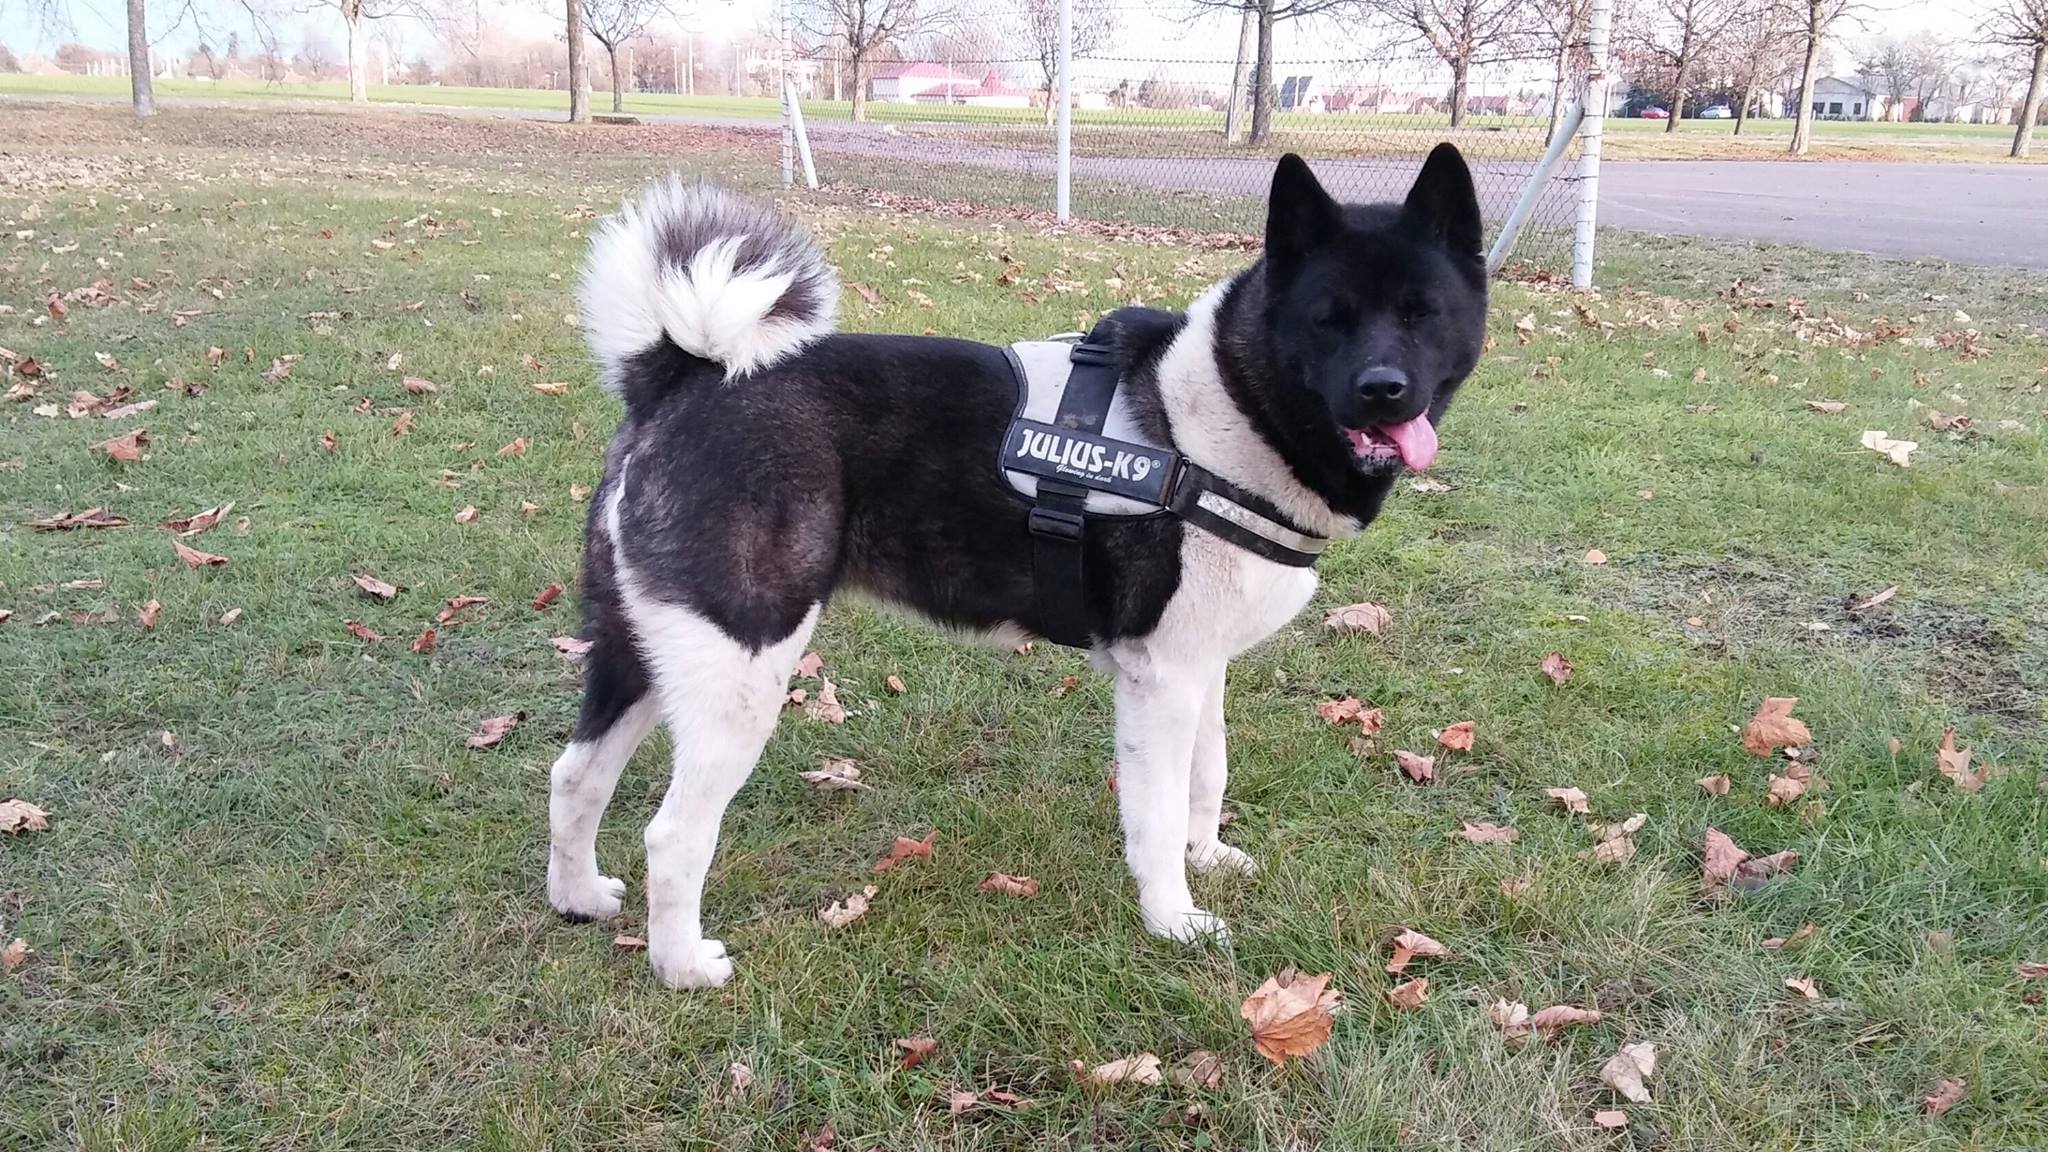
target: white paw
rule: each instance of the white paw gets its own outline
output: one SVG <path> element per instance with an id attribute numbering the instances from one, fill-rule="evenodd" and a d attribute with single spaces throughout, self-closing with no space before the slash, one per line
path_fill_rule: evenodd
<path id="1" fill-rule="evenodd" d="M 672 990 L 718 987 L 727 983 L 735 971 L 720 940 L 707 939 L 697 941 L 692 945 L 672 950 L 650 946 L 650 963 L 658 979 Z"/>
<path id="2" fill-rule="evenodd" d="M 564 916 L 576 920 L 606 920 L 617 916 L 622 908 L 626 885 L 621 879 L 594 874 L 580 882 L 564 879 L 552 865 L 549 870 L 548 891 L 550 905 Z"/>
<path id="3" fill-rule="evenodd" d="M 1230 938 L 1229 928 L 1220 917 L 1198 908 L 1190 906 L 1161 913 L 1145 909 L 1143 917 L 1146 929 L 1155 935 L 1182 943 L 1194 943 L 1207 940 L 1220 945 L 1228 945 Z"/>
<path id="4" fill-rule="evenodd" d="M 1254 875 L 1258 870 L 1258 865 L 1250 856 L 1241 850 L 1217 840 L 1189 844 L 1187 850 L 1187 861 L 1190 868 L 1198 874 L 1225 872 L 1248 876 Z"/>

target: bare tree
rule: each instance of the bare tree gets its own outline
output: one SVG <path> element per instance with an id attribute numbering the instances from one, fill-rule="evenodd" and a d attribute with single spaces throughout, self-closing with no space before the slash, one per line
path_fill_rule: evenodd
<path id="1" fill-rule="evenodd" d="M 309 29 L 304 33 L 298 58 L 299 62 L 316 80 L 332 62 L 332 45 L 324 36 L 317 32 Z"/>
<path id="2" fill-rule="evenodd" d="M 1840 20 L 1858 6 L 1857 0 L 1796 0 L 1794 41 L 1801 51 L 1802 59 L 1794 129 L 1788 150 L 1791 154 L 1805 155 L 1810 149 L 1813 91 L 1827 38 Z"/>
<path id="3" fill-rule="evenodd" d="M 1915 54 L 1906 42 L 1897 38 L 1887 38 L 1867 46 L 1856 64 L 1866 86 L 1873 86 L 1886 97 L 1885 110 L 1877 119 L 1905 119 L 1903 110 L 1908 94 L 1914 89 L 1920 74 Z"/>
<path id="4" fill-rule="evenodd" d="M 1790 7 L 1782 0 L 1744 0 L 1722 40 L 1721 60 L 1733 87 L 1740 93 L 1735 112 L 1734 135 L 1740 136 L 1762 86 L 1784 70 L 1783 57 L 1794 41 Z"/>
<path id="5" fill-rule="evenodd" d="M 153 92 L 153 67 L 146 24 L 145 0 L 127 0 L 127 33 L 129 66 L 131 77 L 131 104 L 136 116 L 145 118 L 155 115 L 156 109 Z"/>
<path id="6" fill-rule="evenodd" d="M 612 83 L 612 112 L 623 112 L 623 100 L 626 78 L 620 65 L 619 50 L 640 34 L 663 8 L 660 0 L 583 0 L 584 27 L 605 49 L 609 61 Z"/>
<path id="7" fill-rule="evenodd" d="M 1522 30 L 1522 0 L 1365 0 L 1368 7 L 1392 21 L 1395 25 L 1419 37 L 1452 69 L 1451 127 L 1461 127 L 1468 112 L 1469 76 L 1475 63 L 1484 61 L 1481 53 L 1510 44 Z"/>
<path id="8" fill-rule="evenodd" d="M 570 123 L 584 123 L 589 120 L 589 89 L 584 44 L 583 0 L 566 0 L 566 25 L 568 68 L 568 81 L 570 92 Z"/>
<path id="9" fill-rule="evenodd" d="M 1956 46 L 1936 36 L 1922 33 L 1912 41 L 1910 56 L 1913 64 L 1916 104 L 1913 119 L 1923 121 L 1929 119 L 1959 65 L 1960 53 Z"/>
<path id="10" fill-rule="evenodd" d="M 2021 57 L 2031 55 L 2031 67 L 2025 96 L 2020 110 L 2010 156 L 2017 158 L 2029 156 L 2034 129 L 2041 116 L 2044 94 L 2044 78 L 2048 78 L 2048 0 L 1996 0 L 1983 12 L 1986 38 L 1993 44 L 2013 50 Z"/>
<path id="11" fill-rule="evenodd" d="M 1650 0 L 1644 6 L 1639 20 L 1633 21 L 1629 34 L 1645 55 L 1657 62 L 1670 81 L 1669 115 L 1663 127 L 1667 133 L 1675 130 L 1683 115 L 1687 90 L 1702 59 L 1718 42 L 1739 11 L 1731 0 Z"/>
<path id="12" fill-rule="evenodd" d="M 1012 33 L 1027 46 L 1037 62 L 1043 83 L 1047 123 L 1051 123 L 1055 113 L 1058 64 L 1058 19 L 1060 0 L 1022 0 Z M 1071 56 L 1079 58 L 1098 52 L 1109 44 L 1117 30 L 1117 14 L 1110 0 L 1071 0 Z"/>
<path id="13" fill-rule="evenodd" d="M 1590 62 L 1585 45 L 1590 22 L 1591 0 L 1530 0 L 1535 29 L 1534 40 L 1540 44 L 1553 63 L 1549 120 L 1545 138 L 1546 146 L 1551 142 L 1562 119 L 1569 78 L 1582 72 Z"/>
<path id="14" fill-rule="evenodd" d="M 804 0 L 803 27 L 811 34 L 844 47 L 852 91 L 851 119 L 856 122 L 866 121 L 868 65 L 883 48 L 948 24 L 951 15 L 941 6 L 945 0 Z"/>
<path id="15" fill-rule="evenodd" d="M 1256 25 L 1256 47 L 1250 81 L 1251 124 L 1248 143 L 1255 147 L 1265 144 L 1270 136 L 1271 116 L 1275 102 L 1273 79 L 1273 35 L 1278 23 L 1349 7 L 1356 7 L 1364 0 L 1195 0 L 1200 7 L 1246 13 Z"/>
<path id="16" fill-rule="evenodd" d="M 420 15 L 421 11 L 414 0 L 323 0 L 322 6 L 332 6 L 340 12 L 347 32 L 347 59 L 351 102 L 357 104 L 368 103 L 368 51 L 371 23 L 399 15 Z"/>

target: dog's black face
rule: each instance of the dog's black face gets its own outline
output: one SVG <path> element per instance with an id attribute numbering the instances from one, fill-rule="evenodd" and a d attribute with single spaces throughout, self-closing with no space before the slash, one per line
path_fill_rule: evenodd
<path id="1" fill-rule="evenodd" d="M 1443 143 L 1431 153 L 1402 205 L 1341 206 L 1326 193 L 1304 162 L 1290 154 L 1279 161 L 1272 187 L 1266 233 L 1263 339 L 1283 395 L 1265 398 L 1282 413 L 1293 451 L 1328 460 L 1339 451 L 1355 472 L 1374 478 L 1428 466 L 1437 451 L 1435 429 L 1455 390 L 1478 362 L 1484 338 L 1486 291 L 1479 208 L 1468 169 L 1455 147 Z"/>

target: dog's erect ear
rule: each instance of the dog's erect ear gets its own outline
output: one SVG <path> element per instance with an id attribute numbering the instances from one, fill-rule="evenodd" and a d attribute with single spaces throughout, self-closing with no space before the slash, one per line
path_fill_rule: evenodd
<path id="1" fill-rule="evenodd" d="M 1456 252 L 1475 255 L 1481 252 L 1483 224 L 1471 174 L 1458 149 L 1450 143 L 1440 143 L 1430 153 L 1405 201 L 1405 212 L 1424 225 Z"/>
<path id="2" fill-rule="evenodd" d="M 1266 228 L 1266 255 L 1272 264 L 1284 266 L 1298 261 L 1317 244 L 1325 242 L 1342 224 L 1342 209 L 1324 190 L 1306 163 L 1297 155 L 1290 153 L 1281 158 L 1275 170 L 1269 200 Z"/>

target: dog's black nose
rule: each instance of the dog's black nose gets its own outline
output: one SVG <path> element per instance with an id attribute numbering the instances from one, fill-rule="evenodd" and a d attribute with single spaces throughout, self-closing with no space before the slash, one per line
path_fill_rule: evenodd
<path id="1" fill-rule="evenodd" d="M 1382 366 L 1367 369 L 1358 377 L 1357 386 L 1360 399 L 1369 405 L 1396 401 L 1402 398 L 1408 389 L 1409 381 L 1405 373 L 1398 368 Z"/>

